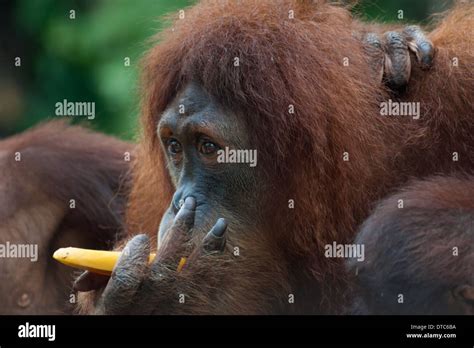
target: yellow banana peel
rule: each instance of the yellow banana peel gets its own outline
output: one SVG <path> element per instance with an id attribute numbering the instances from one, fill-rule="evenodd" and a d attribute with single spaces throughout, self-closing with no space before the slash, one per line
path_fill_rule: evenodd
<path id="1" fill-rule="evenodd" d="M 89 271 L 95 273 L 110 276 L 116 264 L 121 253 L 121 251 L 106 251 L 85 249 L 70 247 L 66 248 L 59 248 L 53 255 L 54 259 L 68 266 Z M 177 271 L 180 272 L 186 263 L 186 258 L 182 257 L 179 263 Z M 155 253 L 151 253 L 149 257 L 149 262 L 151 263 L 157 255 Z"/>

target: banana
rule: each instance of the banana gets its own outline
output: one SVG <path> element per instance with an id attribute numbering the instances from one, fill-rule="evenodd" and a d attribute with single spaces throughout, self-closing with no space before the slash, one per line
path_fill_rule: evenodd
<path id="1" fill-rule="evenodd" d="M 59 248 L 53 255 L 54 259 L 68 266 L 89 271 L 95 273 L 110 276 L 116 264 L 121 253 L 120 251 L 106 251 L 85 249 L 70 247 L 66 248 Z M 177 271 L 181 271 L 186 262 L 186 258 L 182 257 L 179 263 Z M 151 263 L 157 255 L 155 253 L 151 253 L 149 257 L 149 262 Z"/>

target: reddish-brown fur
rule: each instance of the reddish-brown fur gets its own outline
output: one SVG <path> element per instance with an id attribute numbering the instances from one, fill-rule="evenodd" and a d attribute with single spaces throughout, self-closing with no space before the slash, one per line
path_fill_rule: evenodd
<path id="1" fill-rule="evenodd" d="M 269 312 L 270 306 L 262 296 L 286 298 L 283 289 L 296 294 L 296 304 L 287 311 L 318 313 L 337 313 L 345 303 L 346 277 L 341 260 L 324 258 L 324 245 L 335 241 L 342 243 L 351 241 L 357 227 L 369 213 L 373 203 L 413 176 L 421 177 L 430 174 L 472 169 L 474 162 L 472 109 L 473 71 L 474 64 L 472 30 L 473 8 L 466 6 L 453 11 L 430 36 L 437 50 L 433 69 L 425 73 L 415 67 L 408 91 L 403 100 L 421 101 L 421 120 L 380 116 L 380 102 L 388 99 L 389 95 L 372 76 L 362 45 L 352 34 L 352 29 L 362 27 L 345 9 L 319 2 L 263 1 L 205 1 L 185 11 L 185 19 L 173 21 L 172 27 L 158 36 L 160 41 L 148 54 L 144 63 L 143 133 L 128 213 L 129 234 L 145 232 L 155 237 L 163 213 L 169 203 L 173 188 L 166 171 L 156 133 L 157 121 L 169 102 L 188 81 L 195 80 L 220 103 L 243 117 L 259 154 L 259 166 L 263 167 L 274 190 L 258 204 L 272 215 L 265 231 L 249 231 L 248 235 L 229 235 L 234 242 L 244 247 L 253 257 L 237 266 L 218 257 L 202 260 L 195 268 L 197 275 L 182 275 L 177 281 L 196 297 L 203 297 L 194 307 L 186 306 L 186 313 L 249 313 Z M 206 305 L 205 284 L 225 284 L 226 301 Z M 163 282 L 162 296 L 176 296 L 168 287 L 175 284 Z M 258 293 L 276 284 L 275 294 Z M 452 56 L 459 57 L 459 67 L 452 67 Z M 452 162 L 452 152 L 459 152 L 459 162 Z M 295 209 L 288 209 L 288 199 L 295 200 Z M 349 57 L 350 66 L 343 67 L 343 57 Z M 295 19 L 288 19 L 289 10 L 295 10 Z M 290 104 L 295 106 L 295 114 L 287 113 Z M 240 58 L 240 67 L 234 67 L 234 57 Z M 343 161 L 343 152 L 348 152 L 351 160 Z"/>
<path id="2" fill-rule="evenodd" d="M 73 270 L 60 264 L 51 258 L 52 252 L 61 247 L 72 246 L 101 249 L 108 247 L 122 236 L 125 201 L 124 191 L 128 189 L 128 176 L 129 162 L 124 161 L 124 153 L 133 151 L 134 145 L 76 126 L 71 126 L 64 122 L 53 121 L 43 124 L 19 135 L 0 141 L 0 243 L 36 244 L 38 248 L 38 261 L 33 263 L 29 259 L 9 258 L 0 260 L 0 314 L 59 314 L 70 313 L 74 306 L 70 302 L 71 282 L 75 275 Z M 75 209 L 70 208 L 70 199 L 75 199 Z M 28 300 L 19 301 L 25 293 Z M 21 161 L 15 159 L 17 153 L 21 155 Z"/>
<path id="3" fill-rule="evenodd" d="M 352 291 L 359 292 L 360 296 L 354 304 L 353 312 L 367 314 L 472 314 L 472 307 L 469 303 L 469 293 L 464 301 L 453 295 L 458 287 L 467 286 L 471 294 L 474 281 L 474 254 L 472 246 L 474 234 L 474 176 L 457 175 L 455 176 L 435 176 L 422 180 L 414 180 L 397 193 L 382 200 L 361 227 L 356 238 L 357 243 L 365 246 L 365 259 L 361 262 L 354 259 L 347 260 L 348 269 L 356 286 Z M 397 300 L 399 294 L 403 294 L 405 301 L 401 304 Z M 403 209 L 398 205 L 403 201 Z"/>

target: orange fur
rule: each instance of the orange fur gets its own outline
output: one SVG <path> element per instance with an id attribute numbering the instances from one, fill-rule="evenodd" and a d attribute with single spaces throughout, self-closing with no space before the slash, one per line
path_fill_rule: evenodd
<path id="1" fill-rule="evenodd" d="M 219 258 L 202 262 L 195 270 L 215 269 L 214 278 L 235 301 L 226 302 L 227 309 L 212 307 L 214 311 L 227 313 L 266 312 L 269 308 L 260 297 L 241 309 L 239 301 L 245 295 L 257 295 L 258 281 L 265 282 L 255 272 L 274 262 L 280 262 L 282 270 L 276 270 L 277 265 L 272 265 L 273 274 L 288 278 L 269 281 L 280 283 L 282 289 L 290 289 L 303 299 L 292 308 L 297 312 L 337 313 L 345 303 L 346 277 L 341 261 L 324 258 L 324 244 L 350 242 L 358 225 L 367 217 L 373 203 L 406 181 L 410 177 L 472 169 L 474 162 L 472 109 L 473 71 L 474 65 L 472 35 L 464 35 L 472 28 L 473 6 L 462 7 L 450 13 L 431 35 L 437 50 L 433 69 L 425 73 L 415 66 L 407 93 L 401 100 L 421 101 L 421 120 L 401 119 L 380 116 L 380 102 L 391 97 L 373 76 L 361 43 L 352 34 L 353 27 L 361 25 L 345 9 L 317 1 L 309 2 L 261 0 L 257 1 L 204 1 L 185 11 L 185 19 L 176 19 L 171 26 L 157 37 L 158 43 L 144 59 L 143 92 L 143 134 L 140 154 L 135 165 L 135 184 L 129 205 L 128 220 L 130 234 L 145 232 L 154 236 L 173 191 L 156 135 L 156 126 L 162 112 L 181 88 L 189 81 L 195 80 L 224 107 L 239 113 L 243 118 L 259 153 L 259 162 L 275 190 L 259 204 L 271 215 L 261 243 L 236 235 L 231 236 L 248 250 L 254 258 L 235 268 L 230 262 L 219 264 Z M 180 280 L 188 281 L 196 296 L 205 296 L 190 284 L 197 280 L 188 274 L 194 269 L 189 267 Z M 200 306 L 191 307 L 190 313 L 210 312 Z M 239 282 L 224 277 L 225 272 L 234 272 Z M 453 55 L 459 57 L 459 68 L 450 65 Z M 460 153 L 460 162 L 453 162 L 451 154 L 456 151 Z M 288 199 L 295 200 L 295 210 L 288 210 Z M 295 19 L 288 19 L 289 10 L 295 10 Z M 349 58 L 349 67 L 342 66 L 344 56 Z M 295 114 L 288 114 L 288 105 L 294 105 Z M 239 57 L 240 67 L 234 67 L 234 57 Z M 348 151 L 350 160 L 343 161 L 343 153 Z"/>

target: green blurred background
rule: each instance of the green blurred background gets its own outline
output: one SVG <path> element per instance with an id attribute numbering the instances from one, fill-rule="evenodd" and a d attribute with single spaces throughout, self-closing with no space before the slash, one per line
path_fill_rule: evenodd
<path id="1" fill-rule="evenodd" d="M 80 116 L 81 122 L 89 122 L 92 128 L 127 139 L 132 139 L 136 133 L 139 104 L 137 86 L 138 64 L 140 57 L 148 47 L 147 39 L 162 28 L 161 16 L 192 4 L 192 0 L 0 0 L 0 21 L 2 28 L 0 39 L 0 138 L 23 130 L 45 119 L 54 117 L 55 104 L 63 100 L 95 102 L 96 119 L 89 121 Z M 397 15 L 399 10 L 403 10 L 405 23 L 427 21 L 430 15 L 444 10 L 450 6 L 450 0 L 361 0 L 353 10 L 369 20 L 388 22 L 399 22 Z M 14 67 L 15 57 L 21 57 L 21 67 Z M 75 10 L 75 20 L 70 19 L 70 10 Z M 130 57 L 130 66 L 125 66 L 124 59 Z"/>

